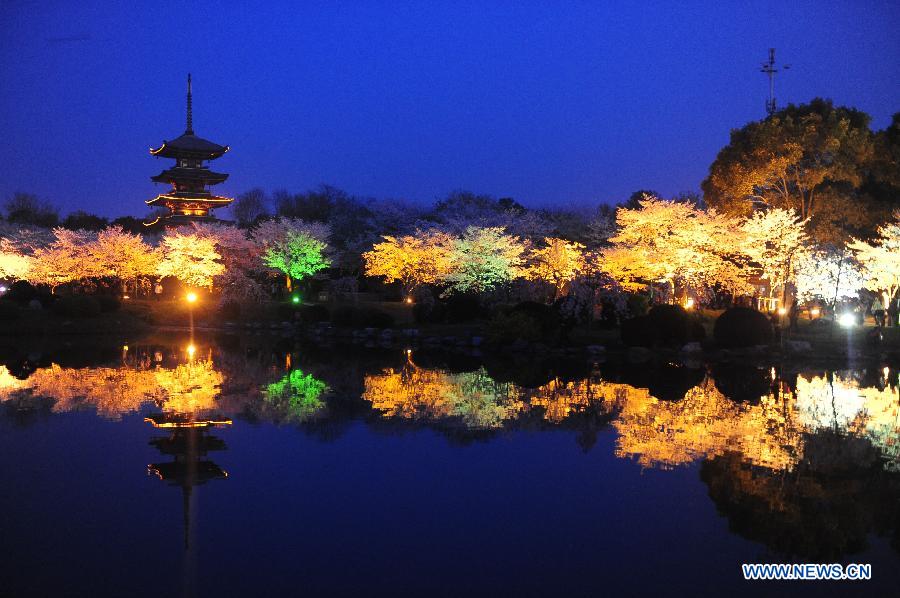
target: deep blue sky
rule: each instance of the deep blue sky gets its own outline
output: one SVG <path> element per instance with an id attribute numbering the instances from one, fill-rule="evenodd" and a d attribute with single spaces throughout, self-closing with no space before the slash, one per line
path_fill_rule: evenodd
<path id="1" fill-rule="evenodd" d="M 118 3 L 0 1 L 0 166 L 0 198 L 16 190 L 30 190 L 68 210 L 82 208 L 109 215 L 146 214 L 143 202 L 163 189 L 148 180 L 169 163 L 148 156 L 147 148 L 184 131 L 184 76 L 193 72 L 196 134 L 233 147 L 214 167 L 232 175 L 218 190 L 233 195 L 254 186 L 302 191 L 325 181 L 355 194 L 429 202 L 456 188 L 513 197 L 528 205 L 586 205 L 623 200 L 635 188 L 653 188 L 666 195 L 697 188 L 731 129 L 763 116 L 767 87 L 759 66 L 771 45 L 792 68 L 777 83 L 780 104 L 822 96 L 869 112 L 880 129 L 900 107 L 900 5 L 896 2 L 657 2 L 583 3 L 421 2 L 226 3 L 151 3 L 140 11 Z"/>

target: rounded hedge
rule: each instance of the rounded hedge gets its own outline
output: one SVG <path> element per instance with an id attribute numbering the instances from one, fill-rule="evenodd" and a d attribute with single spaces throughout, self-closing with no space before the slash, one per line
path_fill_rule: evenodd
<path id="1" fill-rule="evenodd" d="M 717 344 L 725 348 L 736 348 L 770 344 L 774 337 L 774 331 L 772 323 L 767 315 L 753 308 L 741 307 L 733 307 L 722 313 L 717 319 L 714 326 L 714 337 Z"/>
<path id="2" fill-rule="evenodd" d="M 649 325 L 653 334 L 655 342 L 667 346 L 682 346 L 692 340 L 691 334 L 693 321 L 689 313 L 682 307 L 678 305 L 657 305 L 652 308 L 647 315 Z"/>

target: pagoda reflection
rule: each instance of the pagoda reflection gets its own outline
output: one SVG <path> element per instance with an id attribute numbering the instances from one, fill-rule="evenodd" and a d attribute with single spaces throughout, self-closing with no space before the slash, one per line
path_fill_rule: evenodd
<path id="1" fill-rule="evenodd" d="M 213 428 L 231 426 L 232 419 L 218 415 L 205 417 L 193 414 L 169 412 L 152 414 L 144 419 L 156 429 L 167 430 L 167 435 L 154 437 L 148 442 L 162 454 L 172 459 L 170 461 L 148 464 L 147 471 L 170 485 L 180 487 L 182 492 L 183 505 L 184 549 L 189 550 L 190 544 L 191 521 L 193 488 L 213 480 L 228 478 L 228 473 L 207 457 L 210 452 L 226 450 L 227 446 L 224 441 L 209 433 Z"/>

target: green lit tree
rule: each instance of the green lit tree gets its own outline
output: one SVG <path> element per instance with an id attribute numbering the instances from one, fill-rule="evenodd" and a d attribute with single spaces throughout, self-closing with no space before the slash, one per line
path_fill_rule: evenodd
<path id="1" fill-rule="evenodd" d="M 326 243 L 303 231 L 288 231 L 282 238 L 274 240 L 266 250 L 263 256 L 263 262 L 269 267 L 285 274 L 287 286 L 291 289 L 294 281 L 301 281 L 330 266 L 331 260 L 325 255 Z"/>
<path id="2" fill-rule="evenodd" d="M 291 371 L 279 380 L 271 383 L 266 386 L 263 394 L 266 402 L 274 408 L 276 412 L 286 419 L 304 421 L 313 416 L 325 406 L 321 396 L 328 391 L 328 385 L 309 374 L 305 374 L 302 370 L 296 369 Z"/>

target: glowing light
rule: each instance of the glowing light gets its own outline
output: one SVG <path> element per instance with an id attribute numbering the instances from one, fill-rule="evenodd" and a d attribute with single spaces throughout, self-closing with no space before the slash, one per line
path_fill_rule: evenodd
<path id="1" fill-rule="evenodd" d="M 196 350 L 196 349 L 195 345 L 191 344 L 187 346 L 186 351 L 189 357 L 192 358 L 194 357 Z"/>
<path id="2" fill-rule="evenodd" d="M 194 303 L 196 302 L 198 298 L 197 294 L 193 292 L 189 292 L 186 296 L 186 301 L 189 303 Z"/>
<path id="3" fill-rule="evenodd" d="M 786 308 L 782 307 L 779 307 L 777 311 L 779 315 L 785 315 L 787 312 Z"/>
<path id="4" fill-rule="evenodd" d="M 131 298 L 130 297 L 129 295 L 123 295 L 122 298 L 123 300 L 127 300 Z"/>
<path id="5" fill-rule="evenodd" d="M 297 295 L 293 295 L 292 298 L 292 303 L 297 304 L 301 303 L 300 302 L 300 297 Z"/>
<path id="6" fill-rule="evenodd" d="M 123 352 L 127 352 L 129 350 L 129 346 L 124 344 L 122 348 Z"/>
<path id="7" fill-rule="evenodd" d="M 821 311 L 818 307 L 817 307 L 810 309 L 810 313 L 811 317 L 816 318 L 820 315 Z"/>
<path id="8" fill-rule="evenodd" d="M 684 302 L 684 308 L 689 310 L 693 308 L 695 304 L 695 303 L 694 299 L 689 297 Z"/>
<path id="9" fill-rule="evenodd" d="M 843 314 L 839 318 L 839 324 L 844 327 L 850 328 L 856 324 L 856 316 L 852 313 L 848 312 Z"/>
<path id="10" fill-rule="evenodd" d="M 771 380 L 774 381 L 775 381 L 777 377 L 776 370 L 773 366 L 770 371 Z"/>
<path id="11" fill-rule="evenodd" d="M 412 304 L 413 302 L 413 301 L 412 297 L 406 297 L 405 302 L 407 304 Z"/>
<path id="12" fill-rule="evenodd" d="M 5 293 L 8 289 L 5 285 L 4 286 L 0 286 L 0 293 Z"/>
<path id="13" fill-rule="evenodd" d="M 890 370 L 888 366 L 883 367 L 883 376 L 886 382 L 889 378 Z"/>

